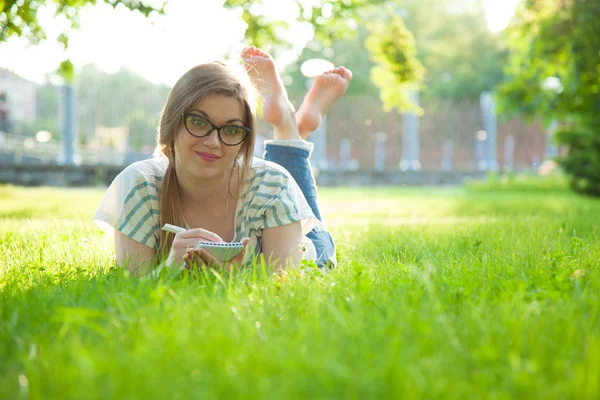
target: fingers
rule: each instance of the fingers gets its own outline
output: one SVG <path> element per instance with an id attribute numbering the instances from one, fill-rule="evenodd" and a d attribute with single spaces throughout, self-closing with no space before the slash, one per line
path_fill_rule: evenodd
<path id="1" fill-rule="evenodd" d="M 172 257 L 177 262 L 184 261 L 188 270 L 190 261 L 194 261 L 195 258 L 200 258 L 197 256 L 187 254 L 195 248 L 199 241 L 217 242 L 215 243 L 223 242 L 222 238 L 218 235 L 205 229 L 199 228 L 194 228 L 176 234 L 171 249 Z"/>
<path id="2" fill-rule="evenodd" d="M 203 260 L 205 264 L 213 266 L 222 266 L 223 263 L 221 262 L 208 252 L 207 250 L 203 249 L 199 249 L 195 251 L 198 252 L 199 257 Z"/>
<path id="3" fill-rule="evenodd" d="M 188 251 L 187 251 L 183 257 L 183 261 L 185 266 L 185 269 L 190 270 L 191 270 L 192 266 L 196 266 L 199 260 L 195 255 L 192 250 Z"/>
<path id="4" fill-rule="evenodd" d="M 244 259 L 245 254 L 250 238 L 246 237 L 240 241 L 245 248 L 233 258 L 226 262 L 222 262 L 215 257 L 207 250 L 202 248 L 198 249 L 189 248 L 183 258 L 187 268 L 189 269 L 193 266 L 199 267 L 208 266 L 227 269 L 225 270 L 230 271 L 232 267 L 241 265 Z"/>
<path id="5" fill-rule="evenodd" d="M 223 239 L 218 235 L 210 231 L 200 228 L 190 229 L 176 234 L 175 238 L 180 240 L 183 239 L 195 239 L 195 241 L 203 240 L 213 242 L 223 242 Z"/>
<path id="6" fill-rule="evenodd" d="M 247 250 L 247 244 L 249 243 L 250 239 L 251 238 L 246 237 L 241 240 L 241 242 L 244 247 L 244 248 L 240 253 L 230 260 L 228 264 L 234 263 L 241 264 L 244 258 L 246 250 Z"/>
<path id="7" fill-rule="evenodd" d="M 184 260 L 188 269 L 192 266 L 200 267 L 205 266 L 212 266 L 221 267 L 222 263 L 205 250 L 203 249 L 198 249 L 196 250 L 192 249 L 187 251 L 184 257 Z"/>
<path id="8" fill-rule="evenodd" d="M 196 238 L 191 238 L 189 239 L 180 239 L 176 241 L 178 242 L 174 242 L 174 247 L 178 249 L 194 249 L 197 244 L 200 241 Z"/>

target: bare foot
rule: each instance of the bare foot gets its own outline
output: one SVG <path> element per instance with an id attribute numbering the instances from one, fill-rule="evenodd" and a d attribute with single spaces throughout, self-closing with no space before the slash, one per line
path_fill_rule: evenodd
<path id="1" fill-rule="evenodd" d="M 244 49 L 241 54 L 244 66 L 253 84 L 262 98 L 262 108 L 264 120 L 275 128 L 275 140 L 288 139 L 300 139 L 296 124 L 293 106 L 289 101 L 287 93 L 277 71 L 273 60 L 270 55 L 255 47 L 251 46 Z"/>
<path id="2" fill-rule="evenodd" d="M 326 72 L 316 78 L 309 92 L 306 96 L 296 115 L 296 119 L 300 135 L 304 139 L 319 126 L 322 117 L 328 110 L 345 92 L 352 78 L 352 72 L 342 66 Z"/>

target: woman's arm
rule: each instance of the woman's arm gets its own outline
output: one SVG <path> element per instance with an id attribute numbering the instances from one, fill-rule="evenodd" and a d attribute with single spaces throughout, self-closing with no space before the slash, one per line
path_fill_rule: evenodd
<path id="1" fill-rule="evenodd" d="M 115 229 L 115 253 L 117 264 L 121 267 L 127 267 L 128 271 L 135 276 L 143 276 L 148 274 L 152 269 L 155 257 L 155 250 L 132 239 Z"/>
<path id="2" fill-rule="evenodd" d="M 278 271 L 290 267 L 298 266 L 303 257 L 301 248 L 301 244 L 303 237 L 301 223 L 299 220 L 291 224 L 262 229 L 262 252 L 268 262 L 273 262 L 276 266 Z"/>
<path id="3" fill-rule="evenodd" d="M 126 267 L 135 276 L 145 276 L 153 270 L 155 259 L 155 250 L 132 239 L 115 229 L 115 252 L 117 264 L 121 267 Z M 200 228 L 187 230 L 176 234 L 168 258 L 163 265 L 168 267 L 181 266 L 184 261 L 185 254 L 197 244 L 201 240 L 215 242 L 221 242 L 223 241 L 217 234 Z"/>

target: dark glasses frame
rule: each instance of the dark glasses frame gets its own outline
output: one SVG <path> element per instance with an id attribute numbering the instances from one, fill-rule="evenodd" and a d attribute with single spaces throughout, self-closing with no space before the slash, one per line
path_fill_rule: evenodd
<path id="1" fill-rule="evenodd" d="M 187 112 L 183 114 L 184 125 L 189 134 L 195 137 L 200 138 L 208 136 L 215 130 L 217 131 L 218 137 L 221 142 L 222 143 L 227 146 L 236 146 L 244 142 L 251 133 L 251 129 L 240 125 L 231 124 L 220 126 L 216 125 L 206 117 L 202 115 L 192 112 Z M 199 136 L 191 132 L 187 125 L 187 120 L 189 116 L 193 116 L 204 119 L 210 124 L 212 128 L 205 134 Z M 238 143 L 232 144 L 227 143 L 223 141 L 220 130 L 227 127 L 233 127 L 240 128 L 244 131 L 244 135 L 242 139 Z"/>

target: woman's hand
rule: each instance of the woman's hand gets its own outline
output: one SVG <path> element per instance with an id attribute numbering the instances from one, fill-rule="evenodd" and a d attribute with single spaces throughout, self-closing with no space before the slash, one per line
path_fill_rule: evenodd
<path id="1" fill-rule="evenodd" d="M 223 269 L 230 271 L 233 265 L 237 265 L 238 266 L 242 264 L 246 250 L 246 247 L 250 240 L 247 236 L 240 241 L 244 247 L 240 253 L 226 262 L 222 262 L 218 260 L 205 249 L 193 249 L 188 250 L 184 257 L 185 266 L 188 269 L 195 267 L 209 266 Z"/>
<path id="2" fill-rule="evenodd" d="M 185 261 L 184 257 L 191 249 L 192 251 L 199 241 L 219 242 L 223 242 L 222 238 L 218 235 L 210 231 L 200 228 L 196 228 L 180 232 L 175 235 L 172 246 L 170 251 L 168 265 L 180 265 Z"/>

